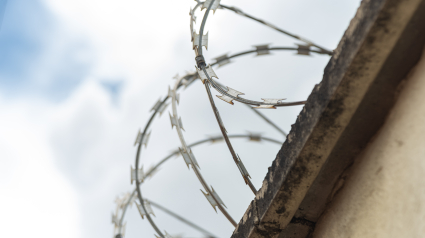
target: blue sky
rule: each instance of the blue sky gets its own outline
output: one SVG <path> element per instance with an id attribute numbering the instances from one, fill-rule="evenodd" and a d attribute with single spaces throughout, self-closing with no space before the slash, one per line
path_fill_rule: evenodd
<path id="1" fill-rule="evenodd" d="M 67 43 L 59 54 L 54 55 L 52 61 L 47 65 L 42 62 L 45 54 L 51 44 L 55 41 L 55 37 L 60 26 L 53 15 L 46 8 L 42 2 L 35 0 L 19 0 L 17 1 L 8 1 L 5 5 L 3 21 L 0 33 L 0 53 L 2 56 L 0 59 L 0 82 L 3 94 L 12 97 L 26 96 L 43 97 L 53 100 L 62 100 L 67 97 L 72 90 L 82 81 L 84 76 L 88 73 L 91 62 L 82 60 L 78 58 L 78 52 L 89 50 L 87 43 L 82 39 L 75 39 Z M 40 68 L 50 71 L 39 76 Z"/>
<path id="2" fill-rule="evenodd" d="M 4 214 L 0 222 L 11 228 L 6 231 L 7 237 L 25 237 L 38 232 L 47 237 L 99 237 L 112 236 L 111 212 L 114 208 L 113 202 L 116 196 L 133 189 L 129 182 L 129 168 L 134 162 L 135 151 L 132 145 L 137 132 L 148 119 L 152 105 L 167 92 L 168 86 L 173 84 L 172 76 L 194 70 L 194 59 L 189 32 L 189 8 L 194 6 L 195 1 L 85 0 L 8 0 L 5 5 L 0 34 L 0 161 L 0 185 L 6 195 L 0 198 L 0 208 Z M 285 97 L 292 101 L 305 99 L 315 84 L 320 81 L 329 56 L 316 55 L 311 57 L 296 56 L 291 52 L 276 52 L 270 56 L 258 57 L 248 56 L 239 58 L 231 64 L 216 70 L 221 82 L 246 93 L 246 98 Z M 234 6 L 331 49 L 335 48 L 359 5 L 359 0 L 344 1 L 334 0 L 264 1 L 222 0 L 223 4 Z M 171 161 L 143 188 L 149 198 L 177 212 L 222 237 L 228 237 L 233 229 L 221 215 L 214 212 L 199 191 L 200 186 L 182 160 L 178 158 Z M 296 41 L 228 11 L 218 10 L 208 21 L 206 29 L 209 33 L 209 47 L 205 54 L 207 61 L 228 52 L 235 53 L 250 49 L 255 45 L 270 43 L 274 46 L 295 46 Z M 212 182 L 234 217 L 238 221 L 252 198 L 250 191 L 242 185 L 224 145 L 201 146 L 194 151 L 206 177 Z M 179 110 L 184 122 L 188 143 L 219 133 L 207 99 L 202 84 L 195 84 L 182 93 Z M 232 106 L 215 100 L 229 132 L 234 134 L 256 131 L 280 140 L 285 139 L 239 104 Z M 234 140 L 234 145 L 249 170 L 256 187 L 260 187 L 264 176 L 279 147 L 268 144 L 253 144 Z M 152 136 L 142 162 L 147 168 L 179 145 L 176 132 L 171 130 L 167 115 L 155 120 Z M 153 237 L 153 230 L 133 207 L 127 218 L 127 237 Z M 302 106 L 263 112 L 288 132 Z M 196 237 L 200 234 L 159 213 L 155 219 L 161 227 L 174 234 L 182 233 L 186 236 Z M 25 223 L 29 229 L 20 229 Z"/>

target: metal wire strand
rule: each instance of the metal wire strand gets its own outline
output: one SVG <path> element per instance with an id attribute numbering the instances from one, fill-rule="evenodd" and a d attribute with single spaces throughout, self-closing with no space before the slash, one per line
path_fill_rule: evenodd
<path id="1" fill-rule="evenodd" d="M 171 216 L 182 222 L 191 227 L 201 232 L 209 238 L 214 238 L 218 236 L 214 235 L 210 232 L 199 226 L 188 220 L 164 207 L 150 200 L 146 199 L 151 205 L 161 210 Z"/>
<path id="2" fill-rule="evenodd" d="M 127 209 L 130 204 L 130 201 L 131 203 L 133 197 L 136 193 L 136 189 L 134 189 L 127 201 L 123 209 L 122 210 L 121 217 L 119 221 L 119 234 L 122 234 L 122 228 L 123 222 L 126 212 Z"/>
<path id="3" fill-rule="evenodd" d="M 218 110 L 216 107 L 210 91 L 208 81 L 207 83 L 206 81 L 205 86 L 211 106 L 215 116 L 221 132 L 225 140 L 229 150 L 234 160 L 234 161 L 240 170 L 240 171 L 245 182 L 250 188 L 252 192 L 256 195 L 257 191 L 256 189 L 249 178 L 249 174 L 244 174 L 244 171 L 242 171 L 239 164 L 241 160 L 240 159 L 236 154 L 230 141 L 227 135 L 227 133 L 222 121 L 219 115 Z M 206 72 L 204 68 L 204 72 Z"/>
<path id="4" fill-rule="evenodd" d="M 152 175 L 161 165 L 174 156 L 180 154 L 180 150 L 176 150 L 169 155 L 164 158 L 150 169 L 145 175 L 145 179 L 146 178 Z M 196 142 L 188 145 L 189 149 L 205 143 L 210 142 L 214 142 L 224 140 L 224 137 L 220 135 L 220 136 L 213 137 Z M 258 136 L 258 139 L 263 140 L 280 145 L 284 143 L 283 142 L 270 138 L 262 136 Z M 228 138 L 251 138 L 252 136 L 253 135 L 236 134 L 234 135 L 228 135 Z"/>
<path id="5" fill-rule="evenodd" d="M 138 173 L 136 172 L 135 174 L 137 195 L 140 203 L 143 209 L 146 211 L 146 209 L 144 203 L 142 194 L 140 188 L 140 182 L 138 177 Z M 155 223 L 152 219 L 148 212 L 146 212 L 146 215 L 147 219 L 151 225 L 157 233 L 161 238 L 165 238 L 164 236 Z M 142 150 L 142 143 L 139 143 L 137 149 L 136 157 L 135 162 L 135 168 L 137 172 L 139 168 L 139 163 L 140 157 Z M 155 110 L 146 125 L 142 135 L 141 140 L 142 142 L 154 118 L 157 113 L 157 110 Z M 161 102 L 160 106 L 162 106 L 168 98 L 168 96 Z"/>
<path id="6" fill-rule="evenodd" d="M 236 227 L 237 224 L 227 211 L 224 208 L 220 202 L 221 200 L 215 196 L 213 192 L 209 187 L 206 182 L 196 165 L 194 159 L 189 153 L 189 157 L 191 162 L 191 167 L 201 184 L 206 191 L 208 195 L 210 195 L 213 199 L 215 201 L 216 205 L 222 213 L 229 221 L 232 225 Z M 175 84 L 173 91 L 172 98 L 172 104 L 173 118 L 177 119 L 178 118 L 176 98 L 176 91 L 180 82 L 183 79 L 178 79 Z M 188 147 L 183 135 L 180 123 L 176 123 L 176 128 L 182 147 L 183 151 L 189 152 L 190 150 Z"/>
<path id="7" fill-rule="evenodd" d="M 286 137 L 287 135 L 287 133 L 280 128 L 274 123 L 263 114 L 261 113 L 257 110 L 249 105 L 244 104 L 249 108 L 253 111 L 253 112 L 259 116 L 266 122 Z M 217 82 L 223 89 L 225 86 Z"/>
<path id="8" fill-rule="evenodd" d="M 212 0 L 205 13 L 202 21 L 199 33 L 199 39 L 198 56 L 201 55 L 202 55 L 202 43 L 203 33 L 207 18 L 211 8 L 215 0 Z"/>
<path id="9" fill-rule="evenodd" d="M 243 16 L 258 22 L 275 30 L 291 37 L 301 41 L 311 46 L 313 46 L 321 50 L 322 51 L 319 52 L 327 54 L 332 56 L 333 52 L 310 41 L 302 37 L 289 32 L 279 28 L 269 23 L 265 22 L 265 21 L 248 14 L 237 8 L 224 5 L 220 4 L 221 7 L 225 9 L 230 10 L 234 12 L 239 15 Z"/>

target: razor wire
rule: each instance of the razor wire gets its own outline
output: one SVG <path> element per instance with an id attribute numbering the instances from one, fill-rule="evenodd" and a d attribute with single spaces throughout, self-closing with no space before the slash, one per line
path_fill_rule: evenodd
<path id="1" fill-rule="evenodd" d="M 189 169 L 191 168 L 204 190 L 200 190 L 217 213 L 217 207 L 231 224 L 236 227 L 236 223 L 226 210 L 226 206 L 212 186 L 210 187 L 200 172 L 200 167 L 192 151 L 192 147 L 208 142 L 225 141 L 232 157 L 244 181 L 255 195 L 257 191 L 252 183 L 251 178 L 239 155 L 235 152 L 229 138 L 248 138 L 252 141 L 267 141 L 279 144 L 283 142 L 270 138 L 264 137 L 259 134 L 245 134 L 228 135 L 211 93 L 211 87 L 222 94 L 216 97 L 232 105 L 234 100 L 244 104 L 285 137 L 288 134 L 256 109 L 276 109 L 277 107 L 303 105 L 306 101 L 286 102 L 280 102 L 286 98 L 273 99 L 267 98 L 262 98 L 262 102 L 240 97 L 243 93 L 218 82 L 212 78 L 218 78 L 212 67 L 216 66 L 220 67 L 232 62 L 231 59 L 254 53 L 258 55 L 268 55 L 272 51 L 296 51 L 298 55 L 308 55 L 314 53 L 332 56 L 332 52 L 306 39 L 277 27 L 269 23 L 250 15 L 235 7 L 231 7 L 220 4 L 220 0 L 207 0 L 203 2 L 196 0 L 197 4 L 189 11 L 192 48 L 195 52 L 196 72 L 188 73 L 182 77 L 175 75 L 176 82 L 172 88 L 168 87 L 168 92 L 165 98 L 158 100 L 152 108 L 153 113 L 142 131 L 138 132 L 135 143 L 137 146 L 135 162 L 135 168 L 131 168 L 131 183 L 135 181 L 135 188 L 133 192 L 125 194 L 123 198 L 116 200 L 117 204 L 116 213 L 111 215 L 114 226 L 114 237 L 119 238 L 124 237 L 126 224 L 124 218 L 128 207 L 135 203 L 142 218 L 146 217 L 148 221 L 156 233 L 154 237 L 173 238 L 166 231 L 162 232 L 153 220 L 151 215 L 155 216 L 152 209 L 153 206 L 202 233 L 207 237 L 216 237 L 211 233 L 181 216 L 142 196 L 141 185 L 146 179 L 158 171 L 159 167 L 171 158 L 180 154 Z M 213 63 L 207 64 L 203 55 L 202 46 L 208 49 L 208 34 L 203 34 L 205 25 L 211 10 L 215 13 L 216 9 L 224 9 L 232 11 L 244 17 L 251 19 L 277 31 L 305 43 L 296 45 L 299 47 L 272 47 L 268 44 L 254 46 L 255 50 L 248 50 L 231 55 L 225 54 L 215 58 Z M 184 128 L 181 117 L 178 116 L 177 106 L 180 102 L 180 95 L 179 91 L 182 87 L 186 88 L 193 83 L 198 78 L 204 85 L 212 109 L 221 132 L 221 136 L 211 137 L 191 144 L 187 144 L 183 135 Z M 146 175 L 143 171 L 143 166 L 139 169 L 140 160 L 143 144 L 146 148 L 151 133 L 149 129 L 157 113 L 161 116 L 170 103 L 172 108 L 169 114 L 172 130 L 175 126 L 181 146 L 148 170 Z M 199 7 L 206 10 L 202 19 L 198 35 L 194 29 L 194 24 L 196 20 L 195 12 Z"/>
<path id="2" fill-rule="evenodd" d="M 156 207 L 186 224 L 210 237 L 216 237 L 209 232 L 190 221 L 152 201 L 147 199 L 144 200 L 144 209 L 140 204 L 135 202 L 137 190 L 136 188 L 131 194 L 127 193 L 121 198 L 116 198 L 117 207 L 114 215 L 112 213 L 112 223 L 115 225 L 114 230 L 115 238 L 119 235 L 124 236 L 125 232 L 125 227 L 124 218 L 128 207 L 135 203 L 142 218 L 148 214 L 153 216 L 153 211 L 150 205 Z M 181 153 L 180 150 L 174 150 L 173 152 L 164 158 L 145 173 L 143 171 L 143 167 L 137 171 L 131 168 L 131 184 L 135 179 L 135 173 L 138 172 L 138 177 L 142 178 L 140 182 L 143 183 L 145 179 L 153 176 L 153 174 L 157 172 L 160 166 L 173 157 L 177 156 Z M 256 142 L 265 141 L 280 145 L 283 142 L 271 138 L 265 137 L 260 134 L 251 133 L 249 134 L 241 134 L 229 135 L 229 138 L 247 138 L 251 141 Z M 206 139 L 204 139 L 188 145 L 188 147 L 192 148 L 209 142 L 216 143 L 225 139 L 221 136 L 213 136 Z"/>
<path id="3" fill-rule="evenodd" d="M 218 79 L 218 77 L 213 70 L 210 65 L 207 66 L 203 55 L 202 54 L 202 46 L 208 48 L 208 35 L 203 35 L 204 29 L 210 10 L 216 11 L 219 6 L 220 0 L 208 0 L 203 3 L 201 10 L 207 6 L 208 6 L 207 10 L 205 13 L 200 27 L 199 34 L 194 31 L 191 38 L 193 43 L 193 48 L 195 51 L 196 56 L 195 59 L 197 65 L 196 69 L 204 85 L 206 81 L 215 89 L 223 95 L 217 97 L 233 105 L 233 100 L 246 104 L 258 106 L 255 108 L 261 108 L 276 109 L 277 106 L 288 106 L 301 105 L 305 104 L 305 101 L 292 102 L 286 103 L 282 103 L 281 101 L 287 98 L 274 99 L 266 98 L 262 98 L 263 102 L 256 101 L 238 97 L 245 94 L 241 92 L 226 86 L 227 90 L 225 90 L 216 83 L 211 77 Z M 191 19 L 191 25 L 193 25 L 194 18 L 193 17 L 193 12 L 190 13 Z"/>

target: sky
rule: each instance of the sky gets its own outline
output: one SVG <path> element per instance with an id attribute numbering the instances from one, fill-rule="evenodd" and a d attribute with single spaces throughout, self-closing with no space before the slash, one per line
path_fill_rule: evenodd
<path id="1" fill-rule="evenodd" d="M 174 85 L 173 76 L 194 70 L 195 61 L 190 38 L 188 10 L 196 5 L 195 1 L 87 0 L 0 0 L 0 145 L 0 204 L 2 233 L 4 237 L 112 237 L 111 213 L 115 210 L 114 198 L 135 188 L 130 183 L 130 166 L 134 164 L 136 149 L 133 145 L 138 130 L 143 127 L 151 115 L 149 111 L 158 99 L 165 97 L 169 85 Z M 233 60 L 231 64 L 215 69 L 220 82 L 245 93 L 244 97 L 256 100 L 263 98 L 285 98 L 289 101 L 306 100 L 315 84 L 320 82 L 329 57 L 324 55 L 302 56 L 289 52 L 274 52 L 266 56 L 247 55 Z M 302 0 L 264 1 L 222 0 L 222 4 L 233 6 L 330 49 L 335 49 L 359 4 L 360 0 Z M 180 156 L 164 164 L 156 175 L 142 185 L 144 196 L 191 220 L 220 237 L 229 237 L 234 229 L 220 213 L 216 214 L 199 190 L 201 186 Z M 209 16 L 205 32 L 209 33 L 208 49 L 204 54 L 207 62 L 220 55 L 253 49 L 252 45 L 293 46 L 299 42 L 264 26 L 226 10 L 218 10 Z M 236 221 L 240 220 L 253 196 L 241 178 L 225 145 L 218 143 L 197 147 L 193 149 L 204 176 L 217 192 Z M 186 141 L 190 143 L 220 133 L 209 103 L 205 90 L 199 81 L 182 91 L 178 109 L 183 121 Z M 285 138 L 265 123 L 242 104 L 230 105 L 216 98 L 216 103 L 229 134 L 256 132 L 283 142 Z M 254 185 L 259 189 L 266 173 L 281 146 L 265 142 L 257 143 L 235 138 L 232 143 L 251 175 Z M 143 152 L 141 161 L 145 169 L 157 162 L 179 146 L 177 134 L 166 114 L 155 119 L 147 149 Z M 126 216 L 126 237 L 154 237 L 154 231 L 133 206 Z M 180 234 L 184 237 L 202 237 L 200 233 L 154 209 L 156 222 L 160 228 L 173 235 Z M 288 133 L 302 106 L 261 111 Z M 197 10 L 197 29 L 205 11 Z"/>

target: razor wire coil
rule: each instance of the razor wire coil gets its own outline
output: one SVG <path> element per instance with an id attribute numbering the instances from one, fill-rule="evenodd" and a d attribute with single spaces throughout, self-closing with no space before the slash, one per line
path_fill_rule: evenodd
<path id="1" fill-rule="evenodd" d="M 222 119 L 211 92 L 211 87 L 223 95 L 216 96 L 222 100 L 233 105 L 235 101 L 245 104 L 267 123 L 286 137 L 286 133 L 256 109 L 275 109 L 279 107 L 301 105 L 305 104 L 305 101 L 289 102 L 281 102 L 284 98 L 274 99 L 262 98 L 263 102 L 240 97 L 243 93 L 224 85 L 212 78 L 219 79 L 213 69 L 214 65 L 219 67 L 231 63 L 231 60 L 249 54 L 266 55 L 273 51 L 296 51 L 298 55 L 309 55 L 313 53 L 325 55 L 333 55 L 331 51 L 299 36 L 279 28 L 267 22 L 250 15 L 235 7 L 231 7 L 221 4 L 219 0 L 207 0 L 203 2 L 197 0 L 194 8 L 189 11 L 191 40 L 195 54 L 196 72 L 187 74 L 181 77 L 175 76 L 176 81 L 173 87 L 168 89 L 167 95 L 162 99 L 158 100 L 152 108 L 153 112 L 143 130 L 138 132 L 135 143 L 136 148 L 135 168 L 130 170 L 131 182 L 135 181 L 135 188 L 133 192 L 116 199 L 117 207 L 111 221 L 114 225 L 114 238 L 124 237 L 126 224 L 124 220 L 128 207 L 135 203 L 143 220 L 145 216 L 156 233 L 154 237 L 173 238 L 166 231 L 162 232 L 154 221 L 151 215 L 155 216 L 151 206 L 153 206 L 193 228 L 199 231 L 207 237 L 215 237 L 212 233 L 185 218 L 152 201 L 145 198 L 141 191 L 141 184 L 158 171 L 159 167 L 171 158 L 180 154 L 188 167 L 192 169 L 205 191 L 201 191 L 214 209 L 218 208 L 231 224 L 236 227 L 236 223 L 227 211 L 226 207 L 216 191 L 207 182 L 201 174 L 199 165 L 192 151 L 192 147 L 209 142 L 224 141 L 244 181 L 255 195 L 257 190 L 252 183 L 248 172 L 241 159 L 232 146 L 230 139 L 247 138 L 252 141 L 266 141 L 282 145 L 280 141 L 257 134 L 242 134 L 228 135 Z M 207 50 L 208 44 L 208 33 L 204 35 L 204 28 L 211 10 L 214 12 L 218 9 L 225 9 L 262 24 L 268 27 L 302 42 L 298 47 L 270 47 L 269 44 L 255 46 L 255 50 L 248 50 L 228 56 L 227 54 L 214 58 L 215 62 L 207 64 L 203 54 L 203 45 Z M 180 99 L 179 89 L 186 88 L 196 81 L 198 78 L 204 85 L 213 112 L 222 135 L 209 138 L 190 144 L 186 142 L 183 133 L 184 127 L 177 110 Z M 172 129 L 175 127 L 181 146 L 144 173 L 143 168 L 139 168 L 143 145 L 146 147 L 151 133 L 149 130 L 157 114 L 161 116 L 170 104 L 172 109 L 169 115 Z M 199 35 L 194 29 L 194 24 L 196 20 L 195 11 L 199 8 L 206 9 L 199 30 Z"/>

